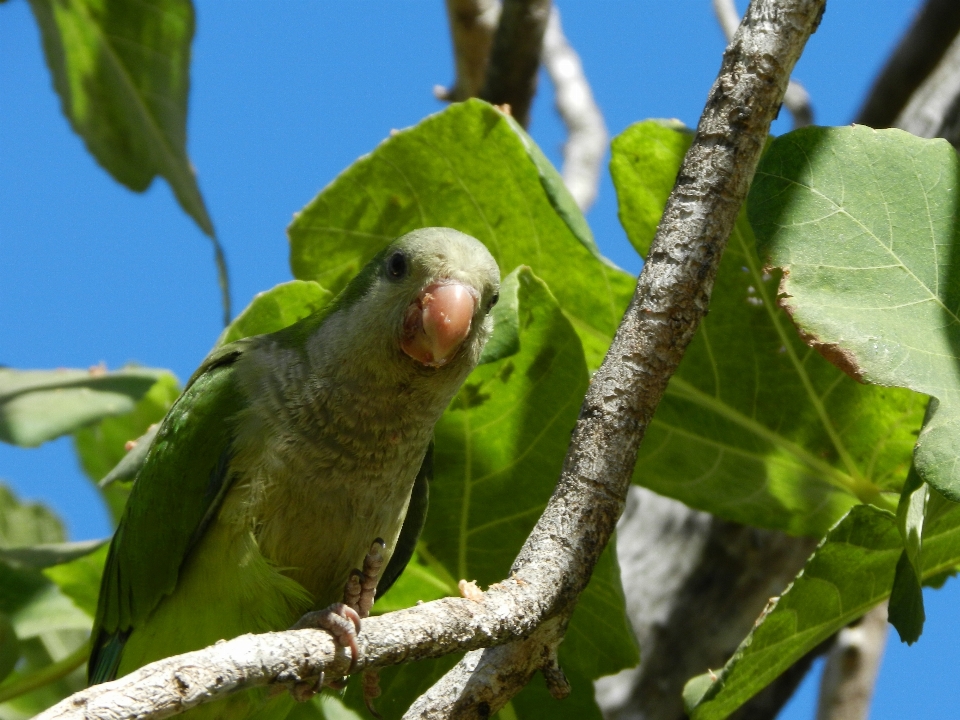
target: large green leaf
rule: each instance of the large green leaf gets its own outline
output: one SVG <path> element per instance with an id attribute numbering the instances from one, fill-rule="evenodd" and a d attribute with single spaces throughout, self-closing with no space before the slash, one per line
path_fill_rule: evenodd
<path id="1" fill-rule="evenodd" d="M 386 598 L 393 608 L 402 597 L 409 603 L 456 592 L 454 579 L 476 580 L 482 587 L 506 578 L 516 554 L 543 510 L 555 486 L 589 377 L 577 334 L 544 283 L 527 268 L 521 268 L 503 280 L 504 310 L 497 319 L 498 325 L 517 328 L 516 351 L 483 364 L 472 373 L 437 426 L 430 505 L 415 574 L 402 576 L 396 597 L 393 590 Z M 560 652 L 560 662 L 575 682 L 576 699 L 551 705 L 550 717 L 599 717 L 589 680 L 637 664 L 637 651 L 626 618 L 616 559 L 611 547 L 606 550 L 577 606 Z M 456 661 L 455 657 L 384 670 L 378 709 L 388 718 L 400 716 L 413 700 Z M 537 684 L 523 691 L 510 708 L 519 719 L 544 716 Z M 358 710 L 362 705 L 357 688 L 350 689 L 346 701 Z M 591 708 L 589 716 L 582 713 L 583 707 Z"/>
<path id="2" fill-rule="evenodd" d="M 903 390 L 859 385 L 802 343 L 788 317 L 776 304 L 778 274 L 767 272 L 758 258 L 750 225 L 741 212 L 719 268 L 709 312 L 670 383 L 639 453 L 635 481 L 688 504 L 743 523 L 819 537 L 857 501 L 874 502 L 892 510 L 910 463 L 910 450 L 923 414 L 924 398 Z M 647 252 L 691 135 L 680 128 L 650 121 L 634 125 L 614 141 L 611 168 L 620 203 L 620 217 L 631 241 L 642 255 Z"/>
<path id="3" fill-rule="evenodd" d="M 960 241 L 960 161 L 951 145 L 943 140 L 924 140 L 898 130 L 878 131 L 858 126 L 842 128 L 808 128 L 776 139 L 760 165 L 750 197 L 750 212 L 763 258 L 785 271 L 780 301 L 816 348 L 832 361 L 866 382 L 910 388 L 937 399 L 917 443 L 915 462 L 920 476 L 949 498 L 960 501 L 960 374 L 960 275 L 957 271 Z"/>
<path id="4" fill-rule="evenodd" d="M 194 30 L 193 6 L 189 0 L 29 0 L 40 28 L 47 62 L 66 117 L 101 165 L 117 180 L 134 191 L 144 191 L 157 174 L 168 180 L 181 206 L 209 237 L 215 234 L 186 151 L 186 121 L 189 84 L 190 46 Z"/>
<path id="5" fill-rule="evenodd" d="M 505 275 L 524 263 L 548 283 L 584 343 L 589 366 L 598 367 L 634 288 L 635 279 L 601 259 L 586 224 L 556 173 L 523 130 L 509 117 L 479 99 L 453 105 L 410 129 L 395 133 L 371 153 L 355 162 L 298 214 L 288 230 L 291 243 L 291 265 L 296 278 L 317 281 L 335 293 L 386 243 L 410 230 L 427 226 L 450 226 L 479 238 L 490 250 Z"/>
<path id="6" fill-rule="evenodd" d="M 893 514 L 868 506 L 857 506 L 831 530 L 794 582 L 779 599 L 772 601 L 754 629 L 706 691 L 692 715 L 693 720 L 718 720 L 727 716 L 814 647 L 889 596 L 897 564 L 904 548 Z M 960 564 L 960 506 L 938 496 L 934 512 L 928 515 L 924 536 L 923 578 L 929 581 L 940 578 Z"/>
<path id="7" fill-rule="evenodd" d="M 0 440 L 22 446 L 33 447 L 106 417 L 129 413 L 161 375 L 162 371 L 144 368 L 129 368 L 110 372 L 97 368 L 80 370 L 24 371 L 0 367 Z"/>

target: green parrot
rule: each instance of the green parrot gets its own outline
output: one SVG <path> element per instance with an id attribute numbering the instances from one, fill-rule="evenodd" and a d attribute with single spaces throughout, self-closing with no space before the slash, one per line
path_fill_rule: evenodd
<path id="1" fill-rule="evenodd" d="M 302 615 L 340 602 L 352 571 L 361 566 L 374 540 L 382 540 L 384 568 L 376 591 L 382 596 L 407 564 L 423 524 L 433 427 L 477 362 L 493 326 L 489 313 L 498 298 L 500 276 L 496 261 L 478 240 L 449 228 L 425 228 L 401 236 L 374 257 L 328 306 L 282 331 L 248 338 L 215 349 L 204 361 L 162 423 L 150 447 L 109 550 L 101 586 L 88 671 L 91 684 L 113 679 L 158 659 L 208 646 L 225 637 L 290 628 Z M 289 695 L 251 691 L 190 710 L 189 718 L 279 718 L 294 705 Z"/>

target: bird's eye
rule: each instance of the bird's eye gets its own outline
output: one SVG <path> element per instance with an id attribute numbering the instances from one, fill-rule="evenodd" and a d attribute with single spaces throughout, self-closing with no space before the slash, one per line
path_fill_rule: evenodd
<path id="1" fill-rule="evenodd" d="M 491 298 L 488 304 L 487 312 L 489 312 L 497 303 L 499 299 L 499 293 L 495 293 Z"/>
<path id="2" fill-rule="evenodd" d="M 407 269 L 407 262 L 403 252 L 397 251 L 390 256 L 387 262 L 387 271 L 390 277 L 394 279 L 400 279 L 405 276 Z"/>

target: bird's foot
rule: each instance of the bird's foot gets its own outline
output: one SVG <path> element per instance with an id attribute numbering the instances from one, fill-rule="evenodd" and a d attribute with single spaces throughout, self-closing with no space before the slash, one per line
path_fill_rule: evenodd
<path id="1" fill-rule="evenodd" d="M 335 603 L 322 610 L 309 612 L 304 615 L 292 626 L 292 630 L 307 628 L 312 628 L 325 630 L 331 635 L 338 646 L 351 649 L 351 663 L 350 668 L 352 672 L 359 655 L 359 651 L 356 639 L 361 627 L 360 617 L 354 609 L 343 603 Z"/>
<path id="2" fill-rule="evenodd" d="M 362 569 L 355 569 L 350 576 L 344 590 L 344 604 L 356 611 L 360 618 L 368 617 L 375 598 L 376 587 L 383 564 L 383 551 L 385 544 L 381 538 L 377 538 L 372 544 L 364 560 Z"/>
<path id="3" fill-rule="evenodd" d="M 383 718 L 374 706 L 374 700 L 381 695 L 381 691 L 379 685 L 379 670 L 376 668 L 368 668 L 363 671 L 362 676 L 362 688 L 365 705 L 368 710 L 377 720 L 381 720 Z"/>

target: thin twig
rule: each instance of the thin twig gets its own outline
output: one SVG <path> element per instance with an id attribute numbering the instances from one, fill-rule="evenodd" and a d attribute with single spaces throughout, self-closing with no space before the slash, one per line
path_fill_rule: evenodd
<path id="1" fill-rule="evenodd" d="M 556 108 L 568 132 L 568 137 L 564 146 L 562 175 L 566 186 L 582 211 L 586 211 L 595 201 L 599 185 L 602 162 L 607 147 L 608 135 L 602 114 L 594 99 L 579 57 L 564 36 L 559 11 L 553 6 L 543 40 L 542 60 L 554 86 Z"/>
<path id="2" fill-rule="evenodd" d="M 536 89 L 543 39 L 550 13 L 551 0 L 504 0 L 487 68 L 487 75 L 480 97 L 496 105 L 509 105 L 514 118 L 525 128 L 529 125 L 529 112 Z"/>
<path id="3" fill-rule="evenodd" d="M 532 638 L 559 692 L 561 688 L 552 659 L 552 632 L 562 633 L 563 620 L 587 582 L 622 510 L 640 442 L 668 383 L 705 313 L 721 255 L 756 168 L 770 125 L 802 48 L 819 21 L 826 0 L 755 0 L 728 51 L 677 179 L 634 296 L 603 363 L 591 381 L 556 490 L 514 564 L 511 577 L 490 587 L 479 599 L 449 598 L 363 621 L 356 671 Z M 161 718 L 248 688 L 270 684 L 289 687 L 327 672 L 331 677 L 347 673 L 350 661 L 323 631 L 302 630 L 236 638 L 196 652 L 152 663 L 116 681 L 84 690 L 37 717 L 42 718 Z M 499 677 L 499 693 L 488 702 L 471 703 L 470 698 L 489 698 L 490 674 L 453 672 L 429 692 L 440 700 L 431 707 L 420 706 L 419 717 L 485 718 L 500 709 L 529 679 L 529 664 L 507 679 L 502 661 L 518 653 L 517 646 L 486 651 L 476 660 Z M 443 692 L 454 685 L 459 692 Z"/>
<path id="4" fill-rule="evenodd" d="M 792 115 L 794 129 L 811 125 L 814 121 L 813 108 L 809 94 L 799 82 L 791 80 L 783 99 L 783 104 Z M 740 23 L 740 16 L 735 5 L 735 0 L 713 0 L 713 7 L 719 23 L 729 44 L 732 39 Z"/>
<path id="5" fill-rule="evenodd" d="M 879 74 L 854 122 L 879 129 L 893 126 L 914 93 L 937 65 L 960 30 L 960 3 L 955 0 L 927 0 Z"/>

